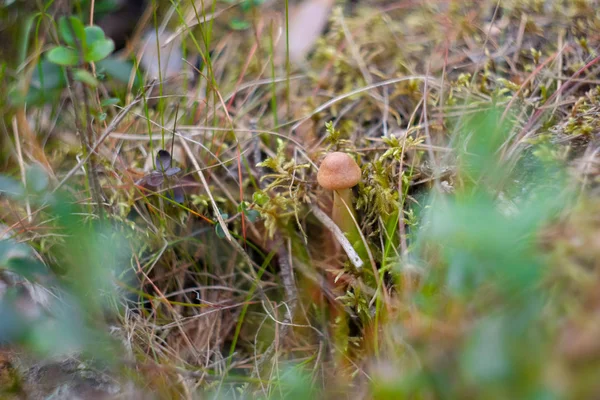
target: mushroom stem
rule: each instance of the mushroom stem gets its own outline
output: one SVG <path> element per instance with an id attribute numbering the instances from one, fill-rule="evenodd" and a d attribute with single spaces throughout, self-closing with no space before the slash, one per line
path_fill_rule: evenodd
<path id="1" fill-rule="evenodd" d="M 334 191 L 333 207 L 332 212 L 332 219 L 343 232 L 350 234 L 356 231 L 356 226 L 353 219 L 352 193 L 350 187 L 345 189 L 339 189 Z"/>

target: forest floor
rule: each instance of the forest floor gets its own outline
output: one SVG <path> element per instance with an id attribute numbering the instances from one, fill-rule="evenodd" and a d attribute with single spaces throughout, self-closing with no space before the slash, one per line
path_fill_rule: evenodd
<path id="1" fill-rule="evenodd" d="M 0 398 L 175 398 L 554 399 L 600 398 L 600 79 L 600 4 L 596 1 L 390 1 L 175 1 L 133 1 L 121 12 L 107 0 L 45 2 L 4 1 L 0 6 L 0 91 L 0 344 Z M 323 157 L 332 152 L 346 152 L 361 168 L 357 185 L 333 192 L 316 182 Z"/>

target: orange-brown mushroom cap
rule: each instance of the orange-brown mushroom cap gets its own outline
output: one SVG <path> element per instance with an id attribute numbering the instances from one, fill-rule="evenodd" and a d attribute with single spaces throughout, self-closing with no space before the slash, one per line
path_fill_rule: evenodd
<path id="1" fill-rule="evenodd" d="M 323 160 L 318 171 L 317 178 L 319 185 L 328 190 L 338 190 L 350 188 L 354 186 L 360 181 L 361 175 L 361 170 L 357 164 L 348 154 L 340 152 L 334 152 L 327 155 Z"/>

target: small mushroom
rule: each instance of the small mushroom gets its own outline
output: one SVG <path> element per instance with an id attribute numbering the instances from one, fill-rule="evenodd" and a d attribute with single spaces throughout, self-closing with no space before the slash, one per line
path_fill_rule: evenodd
<path id="1" fill-rule="evenodd" d="M 352 232 L 357 229 L 352 218 L 353 210 L 351 188 L 355 186 L 360 180 L 361 176 L 361 171 L 358 165 L 348 154 L 340 152 L 334 152 L 327 155 L 323 160 L 320 166 L 317 176 L 317 180 L 320 186 L 328 190 L 334 190 L 334 195 L 332 217 L 333 220 L 343 232 L 348 233 Z"/>

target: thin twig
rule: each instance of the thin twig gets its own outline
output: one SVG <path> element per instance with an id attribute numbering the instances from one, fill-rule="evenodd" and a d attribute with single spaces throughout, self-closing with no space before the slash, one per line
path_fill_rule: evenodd
<path id="1" fill-rule="evenodd" d="M 202 170 L 197 160 L 191 150 L 186 140 L 182 140 L 181 143 L 184 148 L 196 171 L 196 172 L 200 179 L 202 184 L 204 187 L 208 196 L 214 212 L 217 219 L 228 241 L 234 243 L 233 239 L 230 233 L 218 207 L 211 193 L 210 188 Z"/>
<path id="2" fill-rule="evenodd" d="M 357 269 L 361 269 L 363 265 L 363 262 L 349 241 L 339 227 L 328 217 L 326 213 L 321 210 L 318 206 L 312 204 L 311 210 L 317 219 L 332 233 L 343 249 L 346 253 L 348 257 L 351 262 Z"/>

